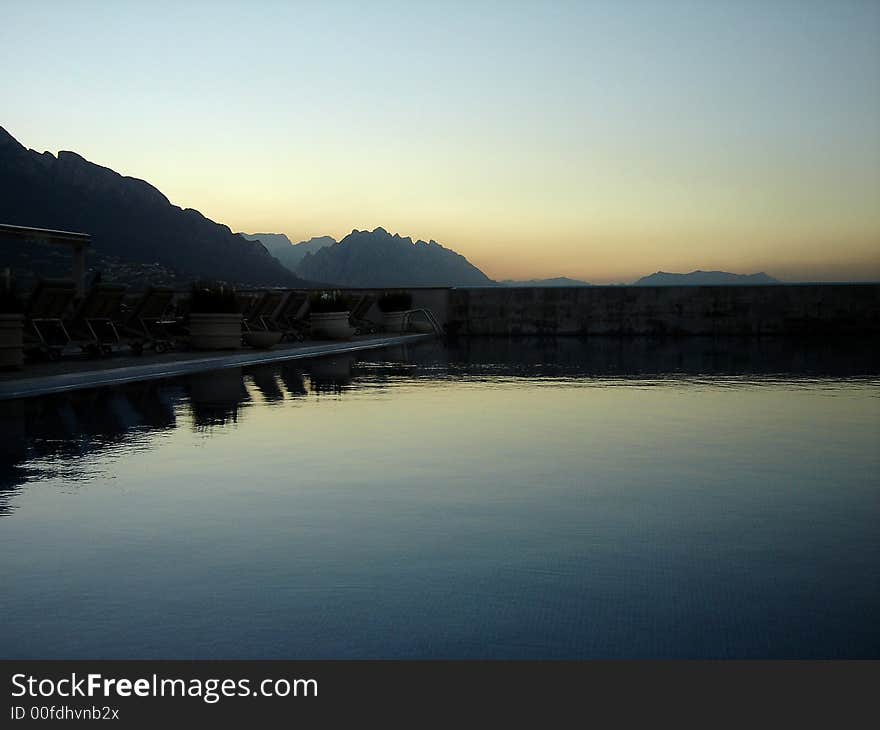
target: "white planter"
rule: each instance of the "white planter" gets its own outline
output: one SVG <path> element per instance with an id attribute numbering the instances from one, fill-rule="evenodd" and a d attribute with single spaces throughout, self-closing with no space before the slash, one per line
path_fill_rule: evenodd
<path id="1" fill-rule="evenodd" d="M 383 324 L 384 331 L 395 333 L 399 333 L 403 331 L 404 317 L 406 313 L 405 311 L 396 311 L 392 312 L 382 312 Z"/>
<path id="2" fill-rule="evenodd" d="M 240 349 L 242 336 L 242 314 L 216 313 L 191 313 L 189 317 L 190 327 L 190 344 L 194 349 L 207 350 Z"/>
<path id="3" fill-rule="evenodd" d="M 23 365 L 23 344 L 22 337 L 24 317 L 20 314 L 0 314 L 0 369 L 20 369 Z"/>
<path id="4" fill-rule="evenodd" d="M 349 339 L 354 334 L 355 330 L 349 323 L 350 312 L 346 311 L 344 312 L 337 312 L 315 313 L 310 314 L 311 333 L 314 338 L 323 339 Z"/>

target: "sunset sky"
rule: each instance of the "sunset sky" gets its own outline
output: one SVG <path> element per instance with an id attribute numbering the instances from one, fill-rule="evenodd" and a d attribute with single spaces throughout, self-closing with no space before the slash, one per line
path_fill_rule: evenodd
<path id="1" fill-rule="evenodd" d="M 495 279 L 567 275 L 597 283 L 627 281 L 657 270 L 722 269 L 745 273 L 763 270 L 785 280 L 880 279 L 880 2 L 835 0 L 532 2 L 182 2 L 55 2 L 0 0 L 0 124 L 26 146 L 42 151 L 74 150 L 96 163 L 151 182 L 179 206 L 192 207 L 235 230 L 284 232 L 294 240 L 379 226 L 415 238 L 434 239 L 460 252 Z"/>

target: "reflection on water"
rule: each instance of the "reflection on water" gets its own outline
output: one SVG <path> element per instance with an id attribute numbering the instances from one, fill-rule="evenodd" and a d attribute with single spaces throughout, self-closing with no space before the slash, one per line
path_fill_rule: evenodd
<path id="1" fill-rule="evenodd" d="M 879 656 L 880 468 L 880 366 L 870 343 L 767 340 L 559 339 L 472 339 L 243 369 L 230 369 L 178 379 L 0 403 L 0 567 L 6 579 L 0 605 L 7 626 L 0 639 L 0 656 L 363 657 Z"/>
<path id="2" fill-rule="evenodd" d="M 506 374 L 543 375 L 597 375 L 630 377 L 649 374 L 664 375 L 686 374 L 695 375 L 755 375 L 778 374 L 788 377 L 877 375 L 880 370 L 877 346 L 880 342 L 868 343 L 849 339 L 797 341 L 781 338 L 625 338 L 604 337 L 585 340 L 575 338 L 523 339 L 489 338 L 462 338 L 449 348 L 449 363 L 456 373 L 497 370 Z"/>
<path id="3" fill-rule="evenodd" d="M 171 429 L 176 425 L 174 406 L 182 397 L 179 386 L 151 382 L 128 385 L 123 389 L 102 389 L 31 399 L 0 402 L 0 431 L 5 436 L 0 442 L 0 516 L 8 512 L 10 492 L 21 483 L 62 472 L 75 479 L 77 461 L 96 451 L 108 450 L 121 445 L 131 448 L 144 443 L 147 434 Z"/>
<path id="4" fill-rule="evenodd" d="M 191 377 L 188 381 L 187 388 L 194 423 L 196 427 L 203 428 L 237 422 L 240 407 L 250 399 L 249 394 L 244 382 L 242 370 L 237 368 L 230 368 L 207 374 L 202 374 Z"/>
<path id="5" fill-rule="evenodd" d="M 340 395 L 351 386 L 355 368 L 355 356 L 348 355 L 331 358 L 323 358 L 312 361 L 308 370 L 310 378 L 312 392 L 316 394 L 335 395 Z"/>

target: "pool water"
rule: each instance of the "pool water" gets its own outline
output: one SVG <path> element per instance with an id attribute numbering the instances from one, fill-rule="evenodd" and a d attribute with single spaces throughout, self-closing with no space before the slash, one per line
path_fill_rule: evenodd
<path id="1" fill-rule="evenodd" d="M 789 658 L 880 657 L 880 377 L 872 347 L 778 341 L 559 340 L 473 340 L 444 347 L 435 343 L 312 361 L 238 370 L 0 404 L 0 658 Z"/>

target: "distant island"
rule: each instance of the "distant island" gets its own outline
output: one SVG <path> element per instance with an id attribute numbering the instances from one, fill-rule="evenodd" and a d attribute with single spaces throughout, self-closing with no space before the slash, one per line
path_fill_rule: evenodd
<path id="1" fill-rule="evenodd" d="M 778 284 L 782 282 L 762 272 L 747 275 L 718 271 L 703 271 L 699 270 L 688 273 L 678 273 L 658 272 L 641 278 L 631 284 L 633 286 L 734 285 L 765 284 Z M 584 281 L 563 276 L 545 279 L 515 280 L 503 280 L 497 283 L 502 286 L 515 287 L 587 287 L 595 285 Z M 614 286 L 626 286 L 624 284 Z"/>
<path id="2" fill-rule="evenodd" d="M 514 287 L 578 287 L 593 286 L 590 283 L 583 281 L 566 277 L 553 277 L 555 278 L 522 280 L 503 280 L 498 282 L 500 285 Z"/>
<path id="3" fill-rule="evenodd" d="M 762 272 L 747 275 L 731 273 L 722 271 L 704 271 L 698 270 L 686 274 L 680 273 L 657 272 L 641 278 L 634 283 L 635 286 L 676 286 L 735 285 L 778 284 L 782 282 Z"/>

